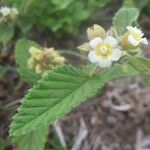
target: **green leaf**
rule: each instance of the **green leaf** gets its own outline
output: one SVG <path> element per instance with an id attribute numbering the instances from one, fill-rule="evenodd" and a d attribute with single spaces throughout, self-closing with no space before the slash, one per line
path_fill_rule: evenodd
<path id="1" fill-rule="evenodd" d="M 124 7 L 120 9 L 115 15 L 113 19 L 113 25 L 114 27 L 120 35 L 126 32 L 126 27 L 131 25 L 135 22 L 137 21 L 139 14 L 139 12 L 137 8 L 132 8 Z"/>
<path id="2" fill-rule="evenodd" d="M 150 59 L 148 59 L 140 57 L 135 57 L 131 60 L 130 61 L 129 63 L 138 71 L 142 74 L 148 76 L 150 76 Z"/>
<path id="3" fill-rule="evenodd" d="M 28 32 L 32 27 L 34 22 L 33 22 L 26 20 L 20 19 L 18 22 L 18 26 L 19 26 L 21 30 L 24 34 Z"/>
<path id="4" fill-rule="evenodd" d="M 36 74 L 37 73 L 32 70 L 28 69 L 27 64 L 27 62 L 30 56 L 29 49 L 31 46 L 35 46 L 35 47 L 39 48 L 39 47 L 36 43 L 25 39 L 23 39 L 19 40 L 16 44 L 15 52 L 16 58 L 17 65 L 18 63 L 19 65 L 18 71 L 25 81 L 26 81 L 32 84 L 36 83 L 40 78 L 40 75 Z"/>
<path id="5" fill-rule="evenodd" d="M 33 87 L 25 97 L 22 102 L 22 104 L 18 110 L 18 113 L 14 116 L 13 121 L 11 125 L 10 131 L 10 135 L 13 136 L 17 135 L 24 134 L 42 125 L 48 125 L 53 123 L 56 119 L 61 118 L 75 107 L 79 105 L 82 102 L 86 100 L 90 97 L 95 96 L 99 89 L 101 89 L 109 80 L 113 80 L 121 77 L 137 75 L 137 71 L 135 71 L 132 67 L 128 66 L 115 66 L 100 74 L 91 76 L 83 72 L 86 72 L 67 65 L 63 65 L 65 66 L 60 66 L 51 71 L 49 74 L 40 80 L 39 80 L 37 85 Z"/>
<path id="6" fill-rule="evenodd" d="M 43 126 L 39 128 L 28 133 L 24 135 L 13 137 L 12 142 L 13 143 L 17 145 L 17 150 L 43 150 L 44 148 L 48 133 L 48 129 L 50 128 Z"/>
<path id="7" fill-rule="evenodd" d="M 148 5 L 148 0 L 139 0 L 141 1 L 137 0 L 134 0 L 135 6 L 141 11 L 144 7 Z"/>
<path id="8" fill-rule="evenodd" d="M 5 45 L 10 41 L 14 34 L 14 30 L 13 27 L 10 27 L 6 25 L 1 25 L 0 28 L 0 42 L 1 42 Z"/>
<path id="9" fill-rule="evenodd" d="M 2 66 L 0 66 L 0 79 L 1 81 L 3 77 L 7 71 L 7 68 Z"/>

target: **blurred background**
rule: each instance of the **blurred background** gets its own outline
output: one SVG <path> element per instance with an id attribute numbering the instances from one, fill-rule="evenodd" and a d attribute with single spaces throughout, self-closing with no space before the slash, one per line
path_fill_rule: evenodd
<path id="1" fill-rule="evenodd" d="M 54 47 L 57 49 L 70 49 L 76 51 L 78 50 L 75 48 L 87 40 L 86 31 L 87 27 L 91 26 L 95 23 L 100 25 L 107 29 L 112 25 L 112 19 L 116 11 L 123 6 L 132 6 L 137 7 L 140 11 L 139 23 L 148 40 L 150 36 L 150 0 L 69 0 L 0 0 L 0 7 L 7 6 L 11 8 L 16 8 L 18 12 L 14 12 L 9 18 L 4 18 L 0 11 L 0 150 L 8 150 L 17 149 L 16 145 L 12 145 L 8 136 L 8 132 L 11 119 L 17 108 L 22 97 L 27 93 L 27 89 L 32 87 L 21 79 L 17 72 L 14 51 L 16 42 L 22 38 L 26 38 L 35 41 L 44 47 Z M 102 93 L 100 93 L 95 97 L 90 99 L 82 104 L 63 119 L 59 121 L 49 129 L 49 133 L 45 148 L 47 150 L 59 150 L 63 149 L 82 150 L 150 150 L 150 79 L 145 77 L 137 77 L 135 78 L 128 78 L 110 82 L 105 88 Z M 66 55 L 68 62 L 76 66 L 82 65 L 82 60 L 75 56 Z M 150 45 L 143 47 L 143 54 L 150 59 Z"/>

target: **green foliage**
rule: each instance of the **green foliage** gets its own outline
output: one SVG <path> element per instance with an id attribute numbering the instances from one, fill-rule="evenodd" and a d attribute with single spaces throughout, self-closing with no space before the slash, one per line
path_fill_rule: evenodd
<path id="1" fill-rule="evenodd" d="M 148 0 L 147 0 L 147 4 L 145 6 L 143 10 L 147 15 L 150 15 L 150 1 Z"/>
<path id="2" fill-rule="evenodd" d="M 3 45 L 5 45 L 10 41 L 14 34 L 14 30 L 13 27 L 11 27 L 7 25 L 0 25 L 0 43 L 1 41 Z"/>
<path id="3" fill-rule="evenodd" d="M 95 7 L 100 8 L 101 8 L 105 6 L 105 5 L 111 1 L 112 0 L 88 0 L 89 4 L 88 2 L 89 6 L 88 8 L 89 10 L 92 6 L 92 8 L 97 8 Z"/>
<path id="4" fill-rule="evenodd" d="M 138 8 L 140 12 L 145 6 L 148 6 L 148 2 L 150 2 L 149 0 L 124 0 L 124 6 L 127 6 L 127 7 L 135 7 Z M 150 3 L 149 4 L 150 4 Z"/>
<path id="5" fill-rule="evenodd" d="M 18 113 L 13 117 L 13 121 L 11 125 L 10 132 L 10 136 L 14 136 L 27 133 L 43 125 L 48 125 L 53 123 L 56 119 L 61 118 L 67 113 L 71 111 L 75 107 L 88 98 L 95 95 L 109 80 L 113 80 L 120 77 L 131 76 L 137 75 L 137 73 L 132 67 L 128 66 L 123 66 L 117 65 L 97 75 L 90 76 L 81 70 L 75 68 L 71 66 L 66 65 L 60 66 L 49 72 L 50 73 L 39 81 L 36 86 L 33 87 L 25 97 L 22 102 L 22 104 L 18 110 Z"/>
<path id="6" fill-rule="evenodd" d="M 141 1 L 137 0 L 132 1 L 134 2 L 135 6 L 136 7 L 141 11 L 148 3 L 149 0 L 139 0 Z"/>
<path id="7" fill-rule="evenodd" d="M 17 145 L 17 150 L 43 150 L 44 148 L 48 133 L 49 128 L 45 126 L 43 126 L 30 132 L 22 136 L 23 135 L 19 136 L 13 137 L 12 142 Z"/>
<path id="8" fill-rule="evenodd" d="M 81 0 L 46 0 L 42 3 L 41 0 L 35 0 L 21 1 L 23 2 L 16 0 L 6 0 L 5 3 L 11 6 L 17 6 L 20 11 L 20 15 L 17 23 L 23 33 L 27 32 L 28 31 L 33 27 L 39 29 L 39 31 L 42 31 L 46 29 L 50 29 L 57 37 L 62 36 L 63 32 L 67 33 L 72 34 L 76 33 L 78 30 L 78 26 L 98 9 L 106 5 L 110 0 L 89 0 L 85 1 Z"/>
<path id="9" fill-rule="evenodd" d="M 21 29 L 22 33 L 26 34 L 32 27 L 33 25 L 33 23 L 28 20 L 23 19 L 25 18 L 20 18 L 17 23 L 18 23 L 18 27 Z"/>
<path id="10" fill-rule="evenodd" d="M 0 80 L 2 80 L 2 79 L 5 74 L 7 70 L 8 69 L 2 66 L 0 66 Z"/>
<path id="11" fill-rule="evenodd" d="M 129 63 L 137 70 L 142 74 L 150 77 L 150 60 L 142 57 L 135 57 L 131 59 Z"/>
<path id="12" fill-rule="evenodd" d="M 124 7 L 120 9 L 115 15 L 113 19 L 113 25 L 118 33 L 121 34 L 125 33 L 126 31 L 126 27 L 131 25 L 137 21 L 139 14 L 139 12 L 137 8 L 132 8 Z"/>
<path id="13" fill-rule="evenodd" d="M 32 70 L 28 69 L 27 64 L 27 62 L 30 56 L 29 52 L 29 48 L 32 46 L 34 46 L 38 48 L 40 47 L 36 44 L 37 43 L 24 39 L 22 39 L 20 40 L 16 43 L 15 53 L 16 59 L 16 63 L 20 65 L 19 66 L 18 71 L 25 81 L 29 82 L 29 83 L 33 84 L 39 80 L 40 79 L 40 75 L 36 74 L 37 73 Z"/>
<path id="14" fill-rule="evenodd" d="M 7 139 L 4 140 L 6 141 L 0 140 L 0 150 L 4 150 L 8 148 L 7 147 L 11 144 L 9 138 Z"/>

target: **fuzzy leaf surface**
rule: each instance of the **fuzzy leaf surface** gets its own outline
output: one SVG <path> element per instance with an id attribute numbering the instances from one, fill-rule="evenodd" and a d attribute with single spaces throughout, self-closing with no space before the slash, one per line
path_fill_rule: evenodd
<path id="1" fill-rule="evenodd" d="M 126 27 L 131 25 L 135 22 L 136 22 L 139 16 L 139 12 L 137 8 L 132 8 L 124 7 L 120 9 L 115 15 L 113 19 L 113 25 L 114 27 L 120 35 L 125 33 L 127 31 Z"/>
<path id="2" fill-rule="evenodd" d="M 14 30 L 13 27 L 10 27 L 6 25 L 1 25 L 0 28 L 0 34 L 1 34 L 0 38 L 0 42 L 1 42 L 5 45 L 10 41 L 14 34 Z"/>
<path id="3" fill-rule="evenodd" d="M 148 59 L 141 57 L 136 57 L 132 59 L 129 63 L 138 71 L 142 74 L 150 77 L 150 59 Z"/>
<path id="4" fill-rule="evenodd" d="M 22 136 L 23 135 L 14 137 L 13 138 L 12 142 L 17 145 L 17 150 L 43 150 L 44 148 L 48 133 L 49 128 L 47 126 L 43 126 L 30 132 Z"/>
<path id="5" fill-rule="evenodd" d="M 10 135 L 13 136 L 17 135 L 24 134 L 42 125 L 47 125 L 51 124 L 56 120 L 62 117 L 69 112 L 75 107 L 79 105 L 82 102 L 86 100 L 90 97 L 95 96 L 99 89 L 101 89 L 109 80 L 113 80 L 117 78 L 137 75 L 137 71 L 135 71 L 132 67 L 128 66 L 123 66 L 123 67 L 119 65 L 112 67 L 106 71 L 96 75 L 90 76 L 80 69 L 77 69 L 71 66 L 65 65 L 64 66 L 60 66 L 51 71 L 48 75 L 44 77 L 38 82 L 36 86 L 34 86 L 24 98 L 20 107 L 17 114 L 13 117 L 13 121 L 11 125 L 10 131 Z"/>

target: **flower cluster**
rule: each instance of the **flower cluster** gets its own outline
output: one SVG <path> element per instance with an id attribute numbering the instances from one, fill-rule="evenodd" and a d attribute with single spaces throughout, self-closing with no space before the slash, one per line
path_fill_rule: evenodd
<path id="1" fill-rule="evenodd" d="M 53 68 L 54 66 L 64 64 L 65 60 L 65 58 L 61 56 L 60 55 L 58 51 L 57 51 L 53 48 L 45 48 L 42 50 L 39 49 L 35 47 L 31 47 L 29 50 L 29 52 L 31 55 L 32 56 L 28 59 L 27 64 L 28 68 L 31 69 L 35 69 L 36 73 L 41 74 L 43 75 L 47 73 L 47 71 Z"/>
<path id="2" fill-rule="evenodd" d="M 88 57 L 90 62 L 93 63 L 94 63 L 103 68 L 111 66 L 112 62 L 114 62 L 118 61 L 121 57 L 123 53 L 124 50 L 134 49 L 141 45 L 142 43 L 147 44 L 148 44 L 147 39 L 145 38 L 143 38 L 143 34 L 141 30 L 136 27 L 128 26 L 127 28 L 128 32 L 123 35 L 119 37 L 117 33 L 113 28 L 106 32 L 101 26 L 97 25 L 93 25 L 92 27 L 87 29 L 87 33 L 89 41 L 88 43 L 84 43 L 84 44 L 78 47 L 81 51 L 82 52 L 88 52 Z"/>
<path id="3" fill-rule="evenodd" d="M 11 21 L 15 21 L 19 13 L 17 9 L 18 8 L 11 7 L 13 8 L 6 7 L 8 6 L 4 6 L 0 8 L 0 22 L 3 23 L 8 22 L 10 20 Z"/>

